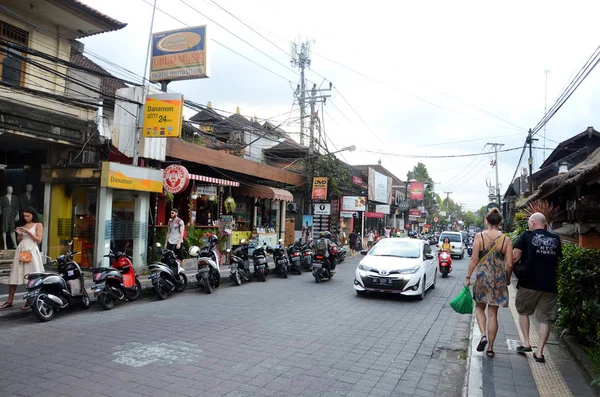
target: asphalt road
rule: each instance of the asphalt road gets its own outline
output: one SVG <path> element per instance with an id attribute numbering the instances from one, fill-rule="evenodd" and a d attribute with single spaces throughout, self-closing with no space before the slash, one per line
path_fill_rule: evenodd
<path id="1" fill-rule="evenodd" d="M 112 311 L 104 311 L 96 304 L 86 311 L 76 309 L 60 312 L 50 323 L 41 323 L 31 316 L 0 320 L 0 394 L 5 397 L 39 395 L 50 396 L 230 396 L 460 396 L 465 372 L 464 350 L 469 332 L 470 316 L 457 315 L 447 304 L 461 289 L 468 258 L 456 260 L 454 270 L 446 280 L 438 276 L 435 290 L 429 290 L 423 302 L 411 298 L 380 296 L 358 297 L 352 287 L 353 274 L 360 255 L 339 265 L 334 279 L 317 285 L 309 273 L 282 279 L 272 276 L 264 283 L 254 282 L 237 287 L 230 284 L 209 295 L 192 290 L 172 295 L 164 302 L 149 297 L 137 302 L 118 304 Z"/>

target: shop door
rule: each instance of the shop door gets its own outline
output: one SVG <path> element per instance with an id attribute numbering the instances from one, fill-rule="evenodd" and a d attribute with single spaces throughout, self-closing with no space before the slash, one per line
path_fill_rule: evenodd
<path id="1" fill-rule="evenodd" d="M 291 218 L 293 219 L 286 219 L 285 224 L 285 234 L 284 243 L 286 246 L 294 243 L 295 220 L 295 219 Z"/>

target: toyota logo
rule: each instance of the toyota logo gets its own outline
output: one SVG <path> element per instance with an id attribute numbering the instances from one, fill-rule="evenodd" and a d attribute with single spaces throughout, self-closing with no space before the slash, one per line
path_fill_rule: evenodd
<path id="1" fill-rule="evenodd" d="M 386 270 L 381 270 L 378 272 L 382 275 L 388 275 L 388 271 Z"/>

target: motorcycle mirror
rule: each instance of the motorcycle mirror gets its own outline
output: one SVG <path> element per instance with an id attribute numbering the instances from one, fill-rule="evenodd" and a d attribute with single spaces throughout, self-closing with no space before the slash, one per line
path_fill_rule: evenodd
<path id="1" fill-rule="evenodd" d="M 161 244 L 158 242 L 154 245 L 159 248 L 161 247 Z"/>
<path id="2" fill-rule="evenodd" d="M 73 240 L 69 241 L 68 245 L 71 246 L 73 245 Z"/>
<path id="3" fill-rule="evenodd" d="M 231 251 L 231 249 L 229 248 L 225 251 L 228 253 L 232 252 Z"/>
<path id="4" fill-rule="evenodd" d="M 105 243 L 104 247 L 107 248 L 111 247 L 110 246 L 110 244 L 109 243 Z"/>
<path id="5" fill-rule="evenodd" d="M 242 245 L 246 244 L 246 240 L 245 239 L 241 239 L 240 242 L 241 246 Z"/>

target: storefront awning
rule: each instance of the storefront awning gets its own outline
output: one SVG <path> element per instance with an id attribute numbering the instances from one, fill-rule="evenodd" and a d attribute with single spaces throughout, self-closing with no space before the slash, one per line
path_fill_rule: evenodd
<path id="1" fill-rule="evenodd" d="M 240 186 L 239 182 L 222 179 L 205 176 L 200 175 L 190 174 L 190 179 L 204 182 L 227 186 L 239 187 Z"/>
<path id="2" fill-rule="evenodd" d="M 272 188 L 272 187 L 257 185 L 252 187 L 243 187 L 235 192 L 241 195 L 265 199 L 271 199 L 280 200 L 288 202 L 293 202 L 294 199 L 292 194 L 288 191 L 283 189 Z"/>

